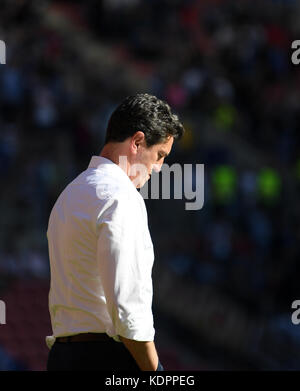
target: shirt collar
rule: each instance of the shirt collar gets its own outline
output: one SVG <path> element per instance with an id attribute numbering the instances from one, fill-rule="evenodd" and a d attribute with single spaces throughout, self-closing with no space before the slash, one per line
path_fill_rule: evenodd
<path id="1" fill-rule="evenodd" d="M 101 166 L 107 168 L 107 169 L 115 172 L 116 174 L 127 178 L 127 179 L 135 189 L 136 189 L 133 183 L 128 176 L 121 167 L 120 168 L 117 164 L 110 160 L 101 156 L 92 156 L 88 168 L 97 168 Z"/>
<path id="2" fill-rule="evenodd" d="M 104 164 L 109 165 L 114 165 L 118 166 L 115 163 L 108 159 L 101 156 L 92 156 L 92 157 L 89 164 L 88 168 L 99 168 L 97 167 Z"/>

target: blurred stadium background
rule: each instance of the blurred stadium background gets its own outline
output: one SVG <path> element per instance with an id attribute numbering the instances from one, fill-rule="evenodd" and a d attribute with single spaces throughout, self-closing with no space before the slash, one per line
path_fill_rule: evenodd
<path id="1" fill-rule="evenodd" d="M 88 165 L 91 156 L 100 152 L 109 115 L 118 103 L 130 93 L 149 92 L 168 101 L 184 122 L 186 133 L 166 162 L 205 164 L 205 203 L 200 211 L 185 211 L 185 200 L 146 200 L 156 259 L 154 270 L 154 311 L 157 333 L 157 348 L 166 369 L 225 370 L 294 370 L 300 367 L 300 327 L 291 322 L 291 303 L 300 297 L 299 248 L 300 232 L 299 205 L 300 173 L 299 131 L 300 115 L 300 70 L 291 63 L 291 41 L 300 38 L 300 2 L 291 0 L 213 0 L 120 0 L 52 1 L 2 0 L 0 10 L 0 37 L 7 45 L 6 65 L 0 65 L 0 267 L 0 299 L 6 302 L 6 324 L 0 325 L 0 370 L 45 370 L 48 351 L 44 337 L 51 334 L 48 306 L 49 270 L 46 234 L 48 219 L 52 207 L 62 189 Z"/>

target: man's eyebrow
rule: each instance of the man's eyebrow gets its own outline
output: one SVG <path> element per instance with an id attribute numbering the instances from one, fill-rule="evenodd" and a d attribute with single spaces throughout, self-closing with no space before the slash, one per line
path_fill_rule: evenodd
<path id="1" fill-rule="evenodd" d="M 159 154 L 165 157 L 169 156 L 167 155 L 169 154 L 164 151 L 161 150 L 157 152 L 159 153 Z"/>

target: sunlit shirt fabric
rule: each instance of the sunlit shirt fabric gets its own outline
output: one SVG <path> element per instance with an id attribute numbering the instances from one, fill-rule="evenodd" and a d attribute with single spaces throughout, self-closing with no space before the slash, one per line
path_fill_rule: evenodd
<path id="1" fill-rule="evenodd" d="M 154 256 L 152 241 L 148 228 L 147 213 L 143 198 L 124 171 L 116 164 L 103 157 L 93 156 L 87 169 L 65 188 L 57 200 L 50 215 L 47 233 L 50 260 L 51 280 L 49 295 L 49 309 L 54 337 L 72 335 L 85 332 L 106 333 L 118 342 L 120 336 L 139 341 L 153 341 L 155 332 L 153 323 L 152 304 L 153 291 L 152 286 L 152 271 Z"/>

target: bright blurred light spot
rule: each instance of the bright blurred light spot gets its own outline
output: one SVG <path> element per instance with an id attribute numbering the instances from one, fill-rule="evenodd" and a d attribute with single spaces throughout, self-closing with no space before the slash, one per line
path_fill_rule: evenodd
<path id="1" fill-rule="evenodd" d="M 216 198 L 218 202 L 226 203 L 230 201 L 235 197 L 237 185 L 237 175 L 235 169 L 232 167 L 227 165 L 223 165 L 215 168 L 212 173 L 212 179 L 213 193 Z"/>
<path id="2" fill-rule="evenodd" d="M 277 200 L 280 194 L 281 188 L 281 179 L 278 173 L 274 170 L 269 168 L 265 168 L 260 171 L 258 178 L 258 187 L 259 195 L 267 202 L 273 202 Z"/>

